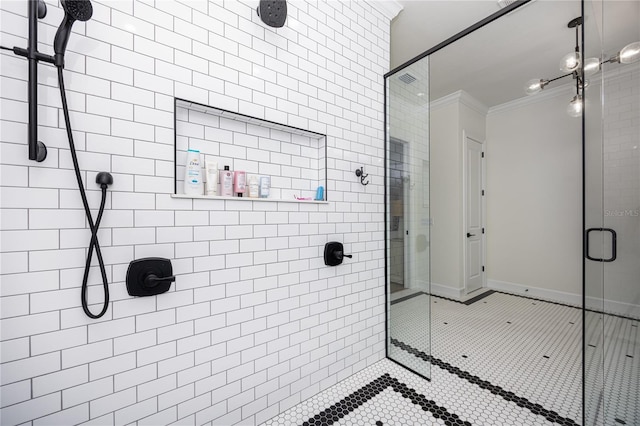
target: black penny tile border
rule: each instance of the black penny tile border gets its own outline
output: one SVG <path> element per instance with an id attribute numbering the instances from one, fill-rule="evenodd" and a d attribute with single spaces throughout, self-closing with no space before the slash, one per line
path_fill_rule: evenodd
<path id="1" fill-rule="evenodd" d="M 394 300 L 389 303 L 392 305 L 405 301 L 421 295 L 425 295 L 430 296 L 444 300 L 460 304 L 470 305 L 494 293 L 494 290 L 489 290 L 484 293 L 474 297 L 465 301 L 460 301 L 442 296 L 439 296 L 424 292 L 420 291 Z"/>
<path id="2" fill-rule="evenodd" d="M 548 410 L 539 404 L 535 404 L 528 400 L 489 382 L 469 373 L 441 360 L 416 349 L 402 342 L 392 338 L 391 343 L 403 350 L 423 360 L 439 367 L 457 376 L 474 384 L 483 389 L 489 390 L 493 394 L 497 395 L 510 402 L 513 402 L 519 406 L 528 410 L 537 415 L 541 415 L 551 422 L 566 426 L 580 426 L 573 420 L 562 416 L 556 412 Z"/>
<path id="3" fill-rule="evenodd" d="M 362 405 L 376 396 L 389 387 L 416 405 L 420 406 L 422 410 L 430 412 L 435 418 L 443 420 L 445 425 L 450 426 L 473 426 L 467 421 L 462 420 L 457 414 L 450 412 L 425 396 L 417 393 L 414 389 L 410 388 L 405 384 L 386 373 L 319 413 L 310 418 L 301 425 L 306 426 L 325 426 L 332 425 L 358 408 Z M 382 421 L 378 421 L 375 425 L 383 425 Z"/>

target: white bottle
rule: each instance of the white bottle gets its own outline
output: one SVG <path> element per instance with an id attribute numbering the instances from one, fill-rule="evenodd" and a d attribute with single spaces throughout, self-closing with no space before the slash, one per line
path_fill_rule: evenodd
<path id="1" fill-rule="evenodd" d="M 218 177 L 219 175 L 217 167 L 217 162 L 211 160 L 211 159 L 205 158 L 206 182 L 206 195 L 211 196 L 217 195 L 218 191 Z"/>
<path id="2" fill-rule="evenodd" d="M 184 182 L 184 193 L 188 195 L 203 195 L 203 183 L 201 165 L 201 158 L 199 150 L 189 149 L 187 153 Z"/>
<path id="3" fill-rule="evenodd" d="M 229 166 L 224 166 L 224 170 L 220 170 L 220 195 L 225 196 L 233 196 L 233 172 L 229 170 Z"/>
<path id="4" fill-rule="evenodd" d="M 270 194 L 270 191 L 271 181 L 269 176 L 262 176 L 261 178 L 260 176 L 259 187 L 259 197 L 262 198 L 268 198 Z"/>
<path id="5" fill-rule="evenodd" d="M 250 175 L 247 180 L 248 180 L 248 196 L 251 198 L 258 198 L 259 196 L 259 182 L 258 177 L 254 175 Z"/>

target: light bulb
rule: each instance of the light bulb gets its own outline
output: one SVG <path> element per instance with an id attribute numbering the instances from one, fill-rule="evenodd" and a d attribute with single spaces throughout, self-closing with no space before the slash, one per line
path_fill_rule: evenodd
<path id="1" fill-rule="evenodd" d="M 600 65 L 601 63 L 599 58 L 589 58 L 584 61 L 584 75 L 587 76 L 591 76 L 598 72 L 600 69 Z"/>
<path id="2" fill-rule="evenodd" d="M 586 79 L 583 79 L 581 83 L 581 84 L 578 85 L 579 94 L 581 94 L 582 96 L 583 91 L 588 88 L 590 84 L 590 80 Z"/>
<path id="3" fill-rule="evenodd" d="M 572 117 L 579 117 L 582 115 L 583 109 L 583 101 L 582 96 L 578 95 L 576 95 L 571 101 L 568 106 L 567 109 L 567 113 Z"/>
<path id="4" fill-rule="evenodd" d="M 532 79 L 528 81 L 527 82 L 524 87 L 526 95 L 533 95 L 540 92 L 549 82 L 547 80 L 539 79 Z"/>
<path id="5" fill-rule="evenodd" d="M 627 45 L 622 49 L 619 54 L 619 62 L 625 64 L 630 64 L 636 62 L 640 59 L 640 42 L 635 42 Z"/>
<path id="6" fill-rule="evenodd" d="M 581 63 L 581 58 L 579 52 L 571 52 L 563 57 L 560 63 L 560 70 L 566 73 L 569 73 L 575 71 L 580 67 Z"/>

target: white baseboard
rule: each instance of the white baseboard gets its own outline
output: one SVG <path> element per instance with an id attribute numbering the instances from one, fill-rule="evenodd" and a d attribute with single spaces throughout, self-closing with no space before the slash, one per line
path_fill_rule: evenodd
<path id="1" fill-rule="evenodd" d="M 601 299 L 586 297 L 586 305 L 588 309 L 621 315 L 627 317 L 640 319 L 640 305 L 633 304 L 604 299 L 604 303 Z"/>
<path id="2" fill-rule="evenodd" d="M 462 300 L 464 289 L 449 286 L 431 282 L 431 294 L 456 300 Z"/>
<path id="3" fill-rule="evenodd" d="M 567 304 L 574 306 L 582 306 L 582 299 L 581 295 L 553 290 L 534 287 L 508 282 L 488 279 L 487 284 L 488 288 L 493 290 L 504 291 L 509 293 L 547 300 Z"/>
<path id="4" fill-rule="evenodd" d="M 494 280 L 487 280 L 487 285 L 489 289 L 551 301 L 578 307 L 582 307 L 582 295 L 528 286 L 509 282 Z M 640 305 L 633 304 L 609 300 L 604 300 L 604 304 L 601 300 L 594 298 L 587 298 L 586 302 L 587 308 L 600 311 L 635 318 L 640 318 Z"/>

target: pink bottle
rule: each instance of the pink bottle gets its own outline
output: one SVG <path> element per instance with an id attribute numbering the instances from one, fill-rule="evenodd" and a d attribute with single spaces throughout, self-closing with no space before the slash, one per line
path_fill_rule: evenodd
<path id="1" fill-rule="evenodd" d="M 238 197 L 242 197 L 246 190 L 246 171 L 234 171 L 234 180 L 233 191 Z"/>

